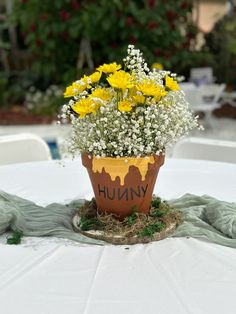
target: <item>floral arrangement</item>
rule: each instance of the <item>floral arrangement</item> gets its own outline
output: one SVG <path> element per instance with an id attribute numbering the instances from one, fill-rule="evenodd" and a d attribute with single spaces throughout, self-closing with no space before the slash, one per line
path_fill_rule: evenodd
<path id="1" fill-rule="evenodd" d="M 138 157 L 164 153 L 167 147 L 194 128 L 198 126 L 198 121 L 189 110 L 189 105 L 178 84 L 176 74 L 166 71 L 155 69 L 150 70 L 142 56 L 141 52 L 132 45 L 128 45 L 127 56 L 124 60 L 124 68 L 117 63 L 105 64 L 98 67 L 95 72 L 88 76 L 84 76 L 65 89 L 64 97 L 70 98 L 69 102 L 63 106 L 61 118 L 71 120 L 72 130 L 68 145 L 69 152 L 74 155 L 85 152 L 98 157 Z"/>

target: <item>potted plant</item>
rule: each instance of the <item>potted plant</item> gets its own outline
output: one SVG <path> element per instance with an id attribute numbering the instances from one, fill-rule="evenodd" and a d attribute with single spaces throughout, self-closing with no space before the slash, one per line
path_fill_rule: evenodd
<path id="1" fill-rule="evenodd" d="M 83 165 L 87 168 L 92 184 L 98 209 L 104 212 L 110 212 L 122 218 L 132 213 L 134 209 L 148 214 L 154 187 L 158 172 L 164 161 L 166 147 L 194 128 L 198 126 L 197 118 L 192 116 L 183 93 L 180 89 L 176 79 L 176 75 L 169 72 L 155 69 L 149 70 L 141 52 L 132 45 L 128 45 L 127 56 L 124 60 L 124 68 L 117 63 L 105 64 L 97 68 L 95 72 L 88 76 L 84 76 L 66 89 L 64 96 L 71 99 L 62 109 L 62 119 L 70 118 L 72 129 L 68 150 L 74 155 L 81 153 Z"/>

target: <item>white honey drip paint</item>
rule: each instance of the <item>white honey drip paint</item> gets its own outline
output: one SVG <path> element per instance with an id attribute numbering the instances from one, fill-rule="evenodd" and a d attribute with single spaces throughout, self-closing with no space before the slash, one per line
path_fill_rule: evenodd
<path id="1" fill-rule="evenodd" d="M 120 177 L 120 185 L 124 185 L 124 180 L 129 171 L 129 166 L 133 166 L 137 167 L 139 171 L 143 182 L 145 179 L 145 177 L 148 170 L 148 164 L 153 164 L 155 161 L 154 156 L 148 156 L 150 157 L 138 158 L 127 157 L 125 158 L 117 158 L 117 159 L 106 157 L 108 158 L 96 158 L 94 157 L 92 161 L 92 171 L 95 172 L 101 173 L 104 168 L 104 171 L 110 175 L 112 181 L 115 181 L 116 177 Z"/>

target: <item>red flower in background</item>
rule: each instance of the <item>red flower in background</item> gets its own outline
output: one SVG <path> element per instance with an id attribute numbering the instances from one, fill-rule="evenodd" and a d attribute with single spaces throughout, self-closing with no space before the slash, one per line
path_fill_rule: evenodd
<path id="1" fill-rule="evenodd" d="M 64 9 L 62 10 L 61 10 L 59 14 L 60 14 L 60 16 L 61 20 L 65 22 L 66 21 L 70 18 L 70 13 L 64 10 Z"/>
<path id="2" fill-rule="evenodd" d="M 111 47 L 114 49 L 118 48 L 118 43 L 116 42 L 112 42 Z"/>
<path id="3" fill-rule="evenodd" d="M 71 7 L 75 10 L 79 10 L 81 5 L 80 4 L 77 0 L 72 0 L 71 3 Z"/>
<path id="4" fill-rule="evenodd" d="M 36 40 L 36 45 L 39 47 L 41 47 L 43 43 L 42 39 L 38 38 Z"/>
<path id="5" fill-rule="evenodd" d="M 187 35 L 186 35 L 189 40 L 193 39 L 194 37 L 193 33 L 189 32 L 188 31 Z"/>
<path id="6" fill-rule="evenodd" d="M 132 44 L 136 44 L 137 42 L 137 37 L 133 36 L 135 35 L 130 35 L 129 38 L 129 42 Z"/>
<path id="7" fill-rule="evenodd" d="M 152 29 L 156 29 L 158 26 L 157 22 L 153 21 L 150 21 L 148 24 L 148 28 L 152 30 Z"/>
<path id="8" fill-rule="evenodd" d="M 190 40 L 189 39 L 187 40 L 182 44 L 182 48 L 187 49 L 189 48 L 190 44 Z"/>
<path id="9" fill-rule="evenodd" d="M 167 18 L 170 22 L 171 21 L 177 18 L 178 16 L 179 15 L 175 12 L 171 10 L 168 10 L 167 13 Z"/>
<path id="10" fill-rule="evenodd" d="M 36 23 L 32 23 L 30 26 L 31 33 L 32 31 L 34 33 L 36 31 L 37 27 Z"/>
<path id="11" fill-rule="evenodd" d="M 183 1 L 180 6 L 180 8 L 186 10 L 184 9 L 188 9 L 189 5 L 186 1 Z"/>
<path id="12" fill-rule="evenodd" d="M 156 48 L 154 51 L 154 55 L 157 56 L 161 56 L 162 54 L 162 50 L 160 48 Z"/>
<path id="13" fill-rule="evenodd" d="M 125 23 L 127 27 L 130 27 L 134 25 L 134 20 L 132 16 L 128 16 L 126 20 L 126 23 Z"/>
<path id="14" fill-rule="evenodd" d="M 149 8 L 151 8 L 151 9 L 155 7 L 156 1 L 157 0 L 148 0 L 147 3 Z"/>

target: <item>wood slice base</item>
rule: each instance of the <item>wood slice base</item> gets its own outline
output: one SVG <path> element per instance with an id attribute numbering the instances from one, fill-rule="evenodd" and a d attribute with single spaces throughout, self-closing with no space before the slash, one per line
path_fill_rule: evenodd
<path id="1" fill-rule="evenodd" d="M 150 212 L 148 215 L 138 212 L 134 212 L 129 216 L 122 220 L 118 219 L 114 215 L 107 213 L 99 213 L 95 199 L 86 202 L 78 210 L 78 211 L 73 218 L 72 223 L 75 231 L 94 239 L 100 240 L 117 245 L 129 245 L 141 243 L 147 243 L 164 239 L 174 232 L 179 223 L 182 222 L 181 214 L 177 210 L 173 208 L 166 202 L 155 196 L 153 196 Z"/>
<path id="2" fill-rule="evenodd" d="M 144 237 L 133 236 L 129 237 L 120 235 L 115 235 L 111 233 L 109 234 L 100 230 L 96 230 L 82 231 L 79 226 L 80 217 L 78 214 L 73 217 L 73 224 L 75 231 L 76 231 L 88 237 L 95 239 L 100 240 L 116 245 L 129 245 L 147 243 L 155 241 L 159 241 L 163 239 L 168 237 L 169 235 L 173 233 L 177 226 L 177 224 L 175 223 L 170 224 L 166 229 L 159 232 L 154 233 L 151 237 L 146 236 Z"/>

